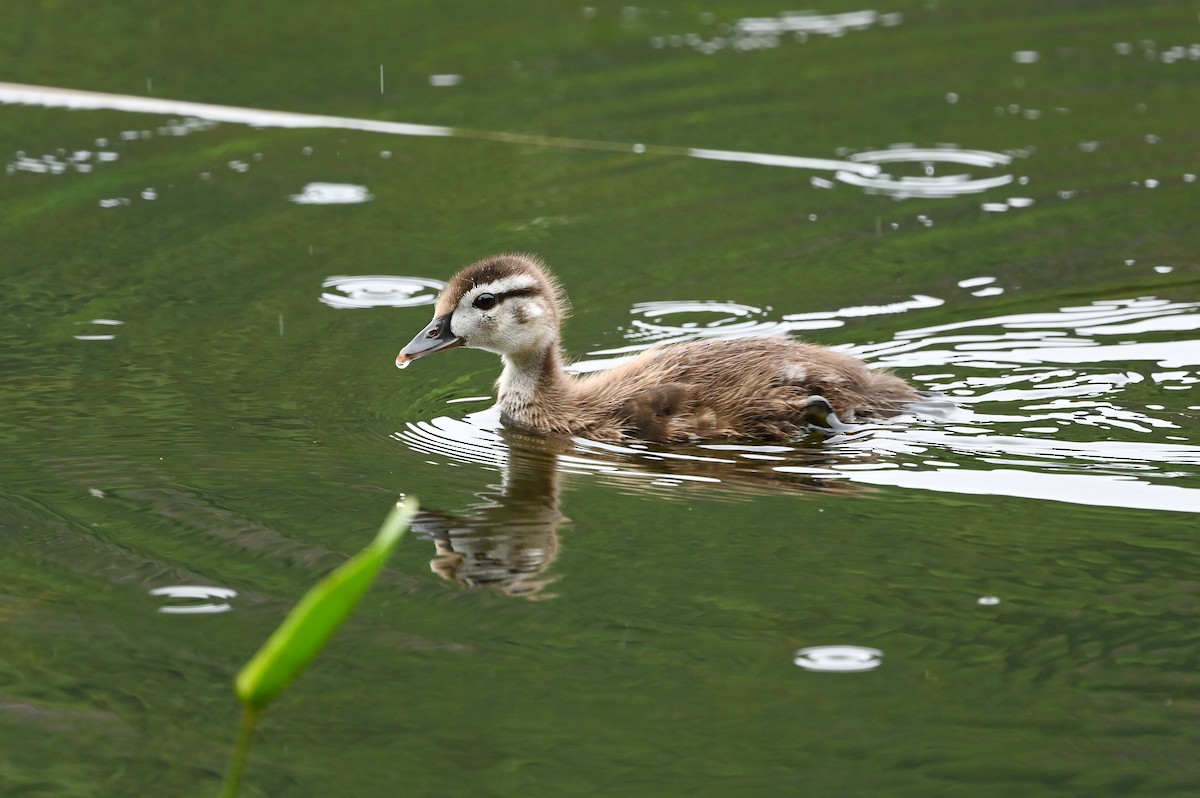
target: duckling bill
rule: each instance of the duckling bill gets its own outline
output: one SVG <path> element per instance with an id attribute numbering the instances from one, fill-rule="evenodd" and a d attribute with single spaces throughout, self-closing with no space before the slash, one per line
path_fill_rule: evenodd
<path id="1" fill-rule="evenodd" d="M 640 440 L 667 443 L 719 439 L 786 441 L 799 439 L 810 424 L 822 422 L 831 409 L 844 422 L 891 416 L 920 396 L 907 382 L 891 374 L 871 369 L 854 357 L 824 347 L 771 337 L 695 341 L 649 349 L 631 360 L 608 371 L 576 377 L 565 372 L 560 348 L 561 326 L 569 308 L 559 283 L 540 260 L 530 255 L 505 254 L 478 261 L 455 275 L 436 301 L 434 319 L 397 355 L 396 366 L 404 368 L 415 359 L 460 346 L 498 353 L 504 366 L 497 383 L 501 420 L 506 426 L 544 434 L 574 435 L 604 442 Z"/>

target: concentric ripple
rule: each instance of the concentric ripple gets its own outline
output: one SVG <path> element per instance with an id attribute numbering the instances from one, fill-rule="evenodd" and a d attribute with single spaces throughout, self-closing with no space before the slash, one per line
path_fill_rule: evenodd
<path id="1" fill-rule="evenodd" d="M 356 309 L 378 307 L 411 307 L 434 304 L 438 293 L 446 286 L 444 282 L 428 278 L 380 275 L 349 276 L 339 275 L 329 277 L 323 282 L 322 287 L 335 289 L 338 293 L 327 292 L 320 295 L 320 301 L 328 306 L 340 309 Z"/>
<path id="2" fill-rule="evenodd" d="M 873 648 L 848 645 L 810 646 L 796 652 L 794 661 L 797 666 L 810 671 L 849 673 L 869 671 L 879 667 L 882 663 L 883 651 Z"/>
<path id="3" fill-rule="evenodd" d="M 848 170 L 840 170 L 834 174 L 841 182 L 862 188 L 868 192 L 888 195 L 897 199 L 916 198 L 946 198 L 985 191 L 1012 183 L 1015 176 L 1007 174 L 978 177 L 956 171 L 949 174 L 938 174 L 938 169 L 946 165 L 969 166 L 992 170 L 1012 164 L 1012 156 L 981 150 L 968 150 L 953 148 L 919 148 L 907 146 L 898 146 L 890 149 L 854 153 L 849 156 L 850 161 L 878 166 L 882 171 L 874 176 Z M 887 172 L 887 165 L 920 164 L 922 175 L 895 175 Z"/>
<path id="4" fill-rule="evenodd" d="M 233 606 L 226 601 L 237 596 L 237 591 L 229 588 L 197 585 L 176 585 L 152 589 L 149 595 L 191 601 L 192 603 L 163 605 L 158 611 L 165 614 L 216 614 L 230 611 Z"/>

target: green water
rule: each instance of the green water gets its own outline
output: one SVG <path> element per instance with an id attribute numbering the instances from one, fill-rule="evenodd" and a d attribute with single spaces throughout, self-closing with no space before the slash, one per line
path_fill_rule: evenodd
<path id="1" fill-rule="evenodd" d="M 1200 427 L 1200 191 L 1195 109 L 1200 105 L 1200 23 L 1194 3 L 897 2 L 857 29 L 757 41 L 723 26 L 788 10 L 764 5 L 374 4 L 8 3 L 0 31 L 0 81 L 258 109 L 455 127 L 459 135 L 424 137 L 227 123 L 168 127 L 181 115 L 59 108 L 12 98 L 0 105 L 0 377 L 0 792 L 7 796 L 215 795 L 236 725 L 231 677 L 308 586 L 367 543 L 399 492 L 418 496 L 428 513 L 327 652 L 264 717 L 247 773 L 247 795 L 1120 795 L 1194 795 L 1199 791 Z M 394 355 L 431 316 L 409 278 L 376 284 L 365 295 L 381 307 L 337 308 L 349 276 L 444 279 L 465 263 L 507 249 L 539 252 L 560 274 L 575 305 L 564 345 L 589 368 L 651 341 L 760 329 L 844 347 L 958 403 L 809 447 L 614 451 L 493 431 L 483 411 L 499 366 L 490 354 L 457 350 L 396 371 Z M 885 162 L 894 182 L 1010 179 L 983 192 L 895 199 L 820 170 L 688 157 L 688 147 L 848 161 L 897 144 L 991 152 L 1006 163 Z M 828 674 L 796 665 L 800 648 L 853 645 L 883 652 L 873 670 Z M 205 603 L 151 594 L 178 584 L 232 589 L 228 612 L 161 612 Z M 362 187 L 368 202 L 298 204 L 311 182 Z M 828 2 L 823 14 L 865 11 L 849 2 Z"/>

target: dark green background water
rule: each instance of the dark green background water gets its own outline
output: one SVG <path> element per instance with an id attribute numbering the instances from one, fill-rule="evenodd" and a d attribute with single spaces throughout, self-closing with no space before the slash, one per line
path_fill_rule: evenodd
<path id="1" fill-rule="evenodd" d="M 433 510 L 329 649 L 265 717 L 248 771 L 248 795 L 1193 795 L 1200 791 L 1200 577 L 1199 376 L 1200 18 L 1186 2 L 907 2 L 877 8 L 889 22 L 752 51 L 705 54 L 674 36 L 722 37 L 721 25 L 789 10 L 760 4 L 360 3 L 5 3 L 0 31 L 0 81 L 278 110 L 613 142 L 625 150 L 224 124 L 166 136 L 167 116 L 0 104 L 0 303 L 0 639 L 0 792 L 7 796 L 214 795 L 237 719 L 230 678 L 305 589 L 365 543 L 401 491 Z M 337 310 L 319 301 L 334 274 L 443 278 L 477 257 L 512 249 L 539 252 L 561 275 L 575 306 L 564 344 L 576 356 L 639 344 L 636 302 L 698 300 L 742 303 L 768 327 L 790 314 L 834 314 L 841 322 L 806 337 L 851 348 L 964 405 L 950 420 L 924 418 L 789 452 L 604 452 L 492 433 L 468 419 L 498 372 L 493 356 L 459 350 L 396 372 L 391 359 L 429 317 L 429 306 Z M 1015 180 L 984 194 L 896 201 L 806 170 L 694 159 L 653 148 L 696 147 L 836 159 L 902 142 L 1013 154 L 1008 169 L 949 168 Z M 866 673 L 812 673 L 792 663 L 798 648 L 836 643 L 881 649 L 883 665 Z M 151 589 L 180 584 L 233 588 L 232 612 L 176 616 Z M 358 205 L 304 205 L 288 201 L 312 181 L 365 185 L 374 199 Z M 31 172 L 29 162 L 70 163 L 87 150 L 91 171 Z M 917 294 L 942 300 L 937 307 L 865 314 Z M 958 282 L 984 275 L 1004 293 L 978 297 Z M 1001 213 L 981 209 L 1014 197 L 1034 200 Z M 713 456 L 725 463 L 654 459 L 665 454 Z M 459 86 L 430 86 L 436 74 L 462 75 Z M 865 10 L 831 0 L 823 13 Z"/>

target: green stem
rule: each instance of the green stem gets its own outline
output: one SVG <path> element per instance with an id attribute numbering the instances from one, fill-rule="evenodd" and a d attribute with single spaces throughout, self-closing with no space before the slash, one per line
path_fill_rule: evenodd
<path id="1" fill-rule="evenodd" d="M 242 719 L 232 759 L 226 775 L 220 798 L 236 798 L 239 792 L 248 756 L 251 741 L 260 711 L 256 708 L 244 706 Z"/>

